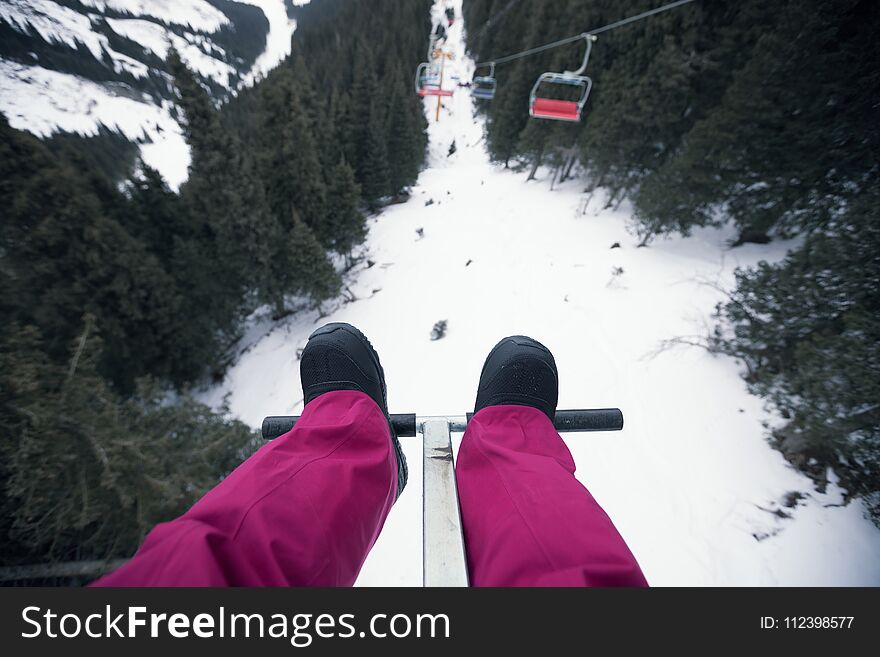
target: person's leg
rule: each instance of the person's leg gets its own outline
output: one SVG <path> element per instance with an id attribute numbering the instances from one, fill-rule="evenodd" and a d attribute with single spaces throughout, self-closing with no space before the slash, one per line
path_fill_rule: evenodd
<path id="1" fill-rule="evenodd" d="M 555 412 L 558 388 L 555 362 L 547 349 L 533 340 L 518 336 L 502 340 L 488 357 L 482 373 L 474 417 L 469 423 L 457 458 L 456 472 L 471 582 L 473 586 L 647 586 L 640 567 L 606 513 L 574 475 L 575 467 L 571 454 L 550 420 Z"/>
<path id="2" fill-rule="evenodd" d="M 301 366 L 306 405 L 294 429 L 263 447 L 180 518 L 155 527 L 132 561 L 94 584 L 100 586 L 348 586 L 353 584 L 406 478 L 405 463 L 390 432 L 381 364 L 365 337 L 348 325 L 332 324 L 315 331 L 304 351 Z"/>

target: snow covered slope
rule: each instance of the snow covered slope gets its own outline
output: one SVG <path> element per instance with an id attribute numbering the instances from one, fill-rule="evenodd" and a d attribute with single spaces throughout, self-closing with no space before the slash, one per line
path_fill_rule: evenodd
<path id="1" fill-rule="evenodd" d="M 554 352 L 560 371 L 560 407 L 621 407 L 627 425 L 621 433 L 564 435 L 578 465 L 577 475 L 611 515 L 653 585 L 880 585 L 880 531 L 864 517 L 861 503 L 840 506 L 842 492 L 833 485 L 822 495 L 765 442 L 763 422 L 774 422 L 758 398 L 748 395 L 736 362 L 687 347 L 654 354 L 661 340 L 702 333 L 720 293 L 703 281 L 730 287 L 734 267 L 782 257 L 789 244 L 725 248 L 732 234 L 712 229 L 639 249 L 626 228 L 630 209 L 607 210 L 598 194 L 584 206 L 583 183 L 571 182 L 550 192 L 548 179 L 525 184 L 525 177 L 490 164 L 482 141 L 483 126 L 466 91 L 460 89 L 433 123 L 435 99 L 424 102 L 431 121 L 429 162 L 408 203 L 387 208 L 372 225 L 365 249 L 374 265 L 361 264 L 348 281 L 356 302 L 327 304 L 328 316 L 304 313 L 277 324 L 256 320 L 242 348 L 247 349 L 222 384 L 204 395 L 215 404 L 227 395 L 233 412 L 256 428 L 264 415 L 297 413 L 301 408 L 297 353 L 313 329 L 328 321 L 349 321 L 364 330 L 378 350 L 386 372 L 391 411 L 457 415 L 472 409 L 480 370 L 490 348 L 504 335 L 524 333 L 542 340 Z M 402 439 L 411 470 L 409 486 L 392 511 L 358 581 L 363 585 L 421 585 L 421 451 L 418 439 Z M 451 29 L 449 43 L 456 56 L 451 71 L 469 80 L 473 65 L 465 56 L 460 19 Z M 448 320 L 447 337 L 431 342 L 430 330 L 437 320 Z M 458 151 L 446 157 L 453 139 Z"/>
<path id="2" fill-rule="evenodd" d="M 0 109 L 14 126 L 44 137 L 58 130 L 96 135 L 101 125 L 120 132 L 140 143 L 144 161 L 161 172 L 174 189 L 186 179 L 190 154 L 171 110 L 168 77 L 163 68 L 163 61 L 172 46 L 218 99 L 244 84 L 252 84 L 288 55 L 296 22 L 288 18 L 284 0 L 239 0 L 232 2 L 205 0 L 80 0 L 79 4 L 49 0 L 4 0 L 0 5 Z M 295 4 L 303 4 L 309 0 L 296 0 Z"/>

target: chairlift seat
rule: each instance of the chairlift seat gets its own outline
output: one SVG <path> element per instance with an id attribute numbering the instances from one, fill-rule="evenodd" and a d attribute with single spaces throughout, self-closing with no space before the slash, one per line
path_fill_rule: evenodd
<path id="1" fill-rule="evenodd" d="M 495 96 L 497 85 L 496 81 L 494 77 L 480 76 L 473 78 L 471 92 L 472 97 L 482 100 L 492 100 Z"/>
<path id="2" fill-rule="evenodd" d="M 586 40 L 586 47 L 581 66 L 577 70 L 561 72 L 547 72 L 540 75 L 534 84 L 530 93 L 529 106 L 530 117 L 575 122 L 580 122 L 582 112 L 592 87 L 592 80 L 584 74 L 588 63 L 593 41 L 597 38 L 588 32 L 581 35 Z M 574 100 L 550 98 L 545 95 L 538 96 L 543 84 L 545 89 L 562 86 L 579 89 L 578 98 Z"/>
<path id="3" fill-rule="evenodd" d="M 541 75 L 531 90 L 529 107 L 530 114 L 533 118 L 577 122 L 581 121 L 581 115 L 592 86 L 592 81 L 589 77 L 577 75 L 570 73 L 557 73 L 549 72 Z M 549 98 L 537 95 L 542 84 L 549 85 L 561 85 L 580 88 L 578 100 L 569 100 Z"/>
<path id="4" fill-rule="evenodd" d="M 536 118 L 551 119 L 575 122 L 580 121 L 580 108 L 576 101 L 569 101 L 545 98 L 536 98 L 532 104 L 530 110 L 530 115 Z"/>
<path id="5" fill-rule="evenodd" d="M 431 63 L 423 62 L 417 69 L 415 79 L 415 90 L 417 94 L 422 97 L 431 96 L 440 96 L 445 97 L 452 96 L 454 91 L 450 89 L 442 89 L 439 83 L 440 79 L 439 74 L 435 76 Z"/>
<path id="6" fill-rule="evenodd" d="M 480 100 L 490 100 L 494 99 L 495 94 L 495 90 L 486 88 L 477 87 L 473 87 L 471 91 L 471 96 Z"/>
<path id="7" fill-rule="evenodd" d="M 490 70 L 488 75 L 478 76 L 473 77 L 471 92 L 472 97 L 482 100 L 492 100 L 495 95 L 497 87 L 497 82 L 495 78 L 495 62 L 489 63 Z"/>
<path id="8" fill-rule="evenodd" d="M 453 90 L 443 89 L 436 86 L 422 86 L 417 90 L 417 94 L 422 97 L 435 96 L 448 97 L 453 95 Z"/>

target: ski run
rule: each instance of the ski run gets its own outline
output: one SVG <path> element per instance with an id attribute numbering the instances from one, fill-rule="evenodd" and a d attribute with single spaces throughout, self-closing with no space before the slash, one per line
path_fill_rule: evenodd
<path id="1" fill-rule="evenodd" d="M 541 340 L 555 353 L 560 375 L 559 408 L 621 407 L 626 421 L 623 432 L 563 435 L 577 463 L 577 475 L 611 516 L 641 565 L 650 584 L 657 586 L 880 585 L 880 531 L 866 517 L 859 501 L 842 506 L 843 492 L 832 482 L 822 494 L 767 444 L 765 426 L 778 421 L 746 388 L 737 362 L 689 345 L 660 349 L 665 340 L 705 334 L 721 289 L 732 287 L 734 268 L 782 258 L 792 243 L 729 247 L 733 232 L 713 229 L 664 240 L 642 249 L 627 228 L 631 211 L 627 204 L 608 209 L 601 191 L 588 199 L 581 179 L 550 188 L 551 172 L 541 170 L 536 182 L 490 162 L 483 141 L 484 125 L 466 88 L 444 100 L 439 122 L 434 122 L 436 98 L 425 99 L 430 139 L 428 162 L 408 202 L 388 207 L 372 221 L 360 263 L 346 275 L 347 291 L 320 313 L 306 310 L 277 323 L 256 315 L 240 345 L 241 355 L 222 383 L 201 395 L 216 407 L 226 399 L 233 414 L 257 428 L 265 415 L 297 414 L 302 408 L 297 355 L 316 326 L 332 321 L 349 321 L 363 330 L 378 350 L 387 377 L 390 412 L 457 415 L 473 409 L 478 377 L 486 354 L 501 336 L 522 333 Z M 358 585 L 420 585 L 422 580 L 421 453 L 419 438 L 401 439 L 410 465 L 410 481 L 363 568 Z M 450 28 L 447 46 L 455 55 L 445 73 L 470 81 L 474 66 L 465 51 L 461 19 Z M 431 340 L 432 327 L 440 320 L 448 324 L 443 339 Z M 442 2 L 433 6 L 435 24 L 441 18 Z M 461 0 L 452 4 L 461 17 Z"/>

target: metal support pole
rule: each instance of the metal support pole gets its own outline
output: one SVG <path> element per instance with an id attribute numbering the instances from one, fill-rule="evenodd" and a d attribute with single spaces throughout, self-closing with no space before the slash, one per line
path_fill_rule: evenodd
<path id="1" fill-rule="evenodd" d="M 424 480 L 423 513 L 424 534 L 423 545 L 423 585 L 433 587 L 468 587 L 468 577 L 463 534 L 455 476 L 449 419 L 444 417 L 425 419 L 420 425 L 423 436 L 423 476 Z"/>
<path id="2" fill-rule="evenodd" d="M 443 88 L 445 65 L 446 57 L 446 53 L 443 53 L 441 57 L 441 64 L 439 86 L 439 90 Z M 437 105 L 435 118 L 435 122 L 439 122 L 441 106 L 442 96 L 438 94 L 437 99 Z"/>

